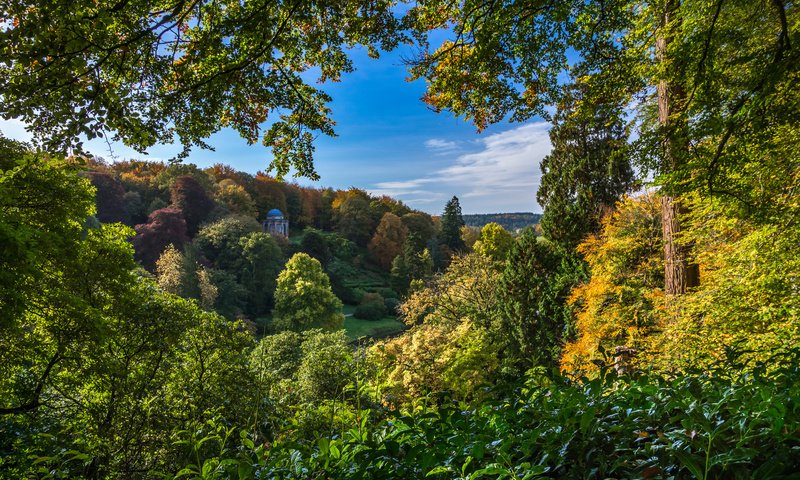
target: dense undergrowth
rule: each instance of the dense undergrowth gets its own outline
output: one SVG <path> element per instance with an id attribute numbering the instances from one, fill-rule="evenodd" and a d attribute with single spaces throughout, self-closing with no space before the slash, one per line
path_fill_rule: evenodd
<path id="1" fill-rule="evenodd" d="M 375 412 L 362 409 L 349 426 L 322 433 L 312 440 L 288 433 L 273 442 L 255 446 L 247 431 L 228 428 L 220 417 L 183 433 L 182 441 L 192 448 L 194 461 L 171 478 L 332 478 L 343 479 L 382 478 L 649 478 L 670 479 L 797 478 L 800 467 L 800 370 L 796 352 L 775 360 L 769 373 L 763 364 L 743 374 L 735 358 L 715 366 L 712 371 L 690 373 L 671 378 L 648 373 L 622 378 L 605 366 L 598 378 L 573 380 L 534 373 L 520 385 L 496 399 L 472 406 L 446 399 L 435 405 L 418 404 L 409 411 L 389 413 L 385 419 L 373 422 Z"/>

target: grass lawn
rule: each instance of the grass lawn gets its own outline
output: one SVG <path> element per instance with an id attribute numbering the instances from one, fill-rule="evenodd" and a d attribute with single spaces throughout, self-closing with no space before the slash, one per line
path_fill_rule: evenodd
<path id="1" fill-rule="evenodd" d="M 398 332 L 406 328 L 404 324 L 395 317 L 385 317 L 377 321 L 362 320 L 351 316 L 345 318 L 344 326 L 348 337 L 354 340 L 365 336 L 378 338 L 390 335 Z"/>
<path id="2" fill-rule="evenodd" d="M 350 305 L 344 305 L 343 312 L 346 316 L 344 326 L 348 337 L 353 340 L 366 336 L 378 338 L 387 336 L 400 331 L 407 327 L 395 317 L 388 316 L 376 321 L 371 321 L 359 319 L 352 316 L 356 306 Z M 263 337 L 264 328 L 272 319 L 268 316 L 256 318 L 255 323 L 258 325 L 257 338 Z"/>

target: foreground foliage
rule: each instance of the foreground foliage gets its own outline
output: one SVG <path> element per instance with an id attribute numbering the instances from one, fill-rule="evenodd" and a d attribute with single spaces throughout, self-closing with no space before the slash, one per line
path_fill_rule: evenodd
<path id="1" fill-rule="evenodd" d="M 409 413 L 398 413 L 374 425 L 367 424 L 368 410 L 348 428 L 306 439 L 289 435 L 267 450 L 254 446 L 244 430 L 240 435 L 250 448 L 235 450 L 233 441 L 221 446 L 222 455 L 203 460 L 217 467 L 203 478 L 254 478 L 460 478 L 693 478 L 698 479 L 793 478 L 800 465 L 800 373 L 796 353 L 772 360 L 781 366 L 767 375 L 762 367 L 733 379 L 729 373 L 740 367 L 733 355 L 709 373 L 696 372 L 673 378 L 647 374 L 634 378 L 621 378 L 605 367 L 597 378 L 574 381 L 535 375 L 500 400 L 486 401 L 475 408 L 449 401 L 427 407 L 420 404 Z"/>

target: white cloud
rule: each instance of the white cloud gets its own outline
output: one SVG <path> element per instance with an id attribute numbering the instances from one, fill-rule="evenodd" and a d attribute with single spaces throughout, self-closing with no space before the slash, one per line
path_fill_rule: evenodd
<path id="1" fill-rule="evenodd" d="M 445 155 L 453 153 L 459 150 L 459 144 L 455 141 L 444 140 L 444 139 L 433 138 L 425 141 L 424 144 L 426 148 L 432 152 L 437 155 Z"/>
<path id="2" fill-rule="evenodd" d="M 420 177 L 404 180 L 377 183 L 373 192 L 397 197 L 413 205 L 412 197 L 424 197 L 430 201 L 439 201 L 454 194 L 462 200 L 462 210 L 466 213 L 497 212 L 527 210 L 537 210 L 535 197 L 541 176 L 538 163 L 552 150 L 548 134 L 549 124 L 542 122 L 525 124 L 507 131 L 490 135 L 478 141 L 479 150 L 459 155 L 451 165 Z"/>

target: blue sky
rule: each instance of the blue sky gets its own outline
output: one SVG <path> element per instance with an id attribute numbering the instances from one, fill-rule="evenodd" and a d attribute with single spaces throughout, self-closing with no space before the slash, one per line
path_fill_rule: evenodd
<path id="1" fill-rule="evenodd" d="M 395 52 L 384 54 L 380 60 L 370 60 L 362 50 L 353 51 L 356 71 L 343 77 L 340 83 L 329 83 L 322 86 L 333 98 L 331 106 L 338 136 L 333 138 L 321 136 L 316 141 L 316 167 L 321 178 L 319 182 L 294 178 L 300 184 L 339 188 L 359 187 L 376 194 L 386 194 L 402 200 L 412 207 L 434 214 L 440 214 L 446 202 L 454 195 L 458 196 L 464 213 L 541 212 L 535 198 L 540 176 L 539 161 L 551 150 L 545 122 L 533 121 L 522 124 L 499 123 L 479 134 L 472 125 L 447 113 L 435 113 L 419 100 L 425 88 L 424 81 L 408 82 L 401 58 L 411 52 L 401 48 Z M 266 168 L 271 158 L 269 149 L 260 145 L 249 146 L 233 131 L 227 130 L 214 135 L 209 142 L 217 151 L 194 150 L 188 161 L 203 167 L 216 163 L 226 163 L 238 169 L 252 173 Z M 111 154 L 105 141 L 95 140 L 86 144 L 90 152 L 107 159 L 147 158 L 121 145 L 113 145 Z M 0 122 L 0 128 L 7 137 L 29 139 L 19 121 Z M 172 157 L 180 150 L 174 146 L 158 146 L 151 149 L 149 159 L 167 159 Z"/>

